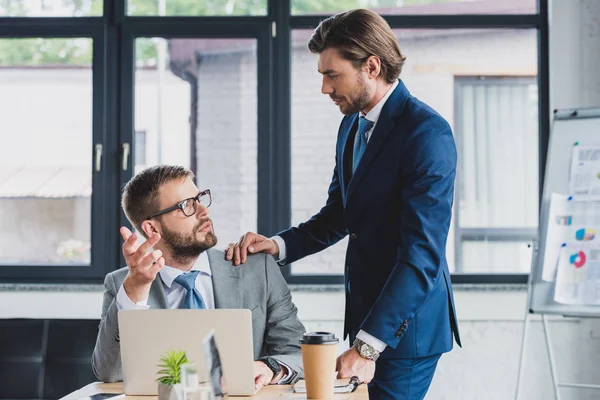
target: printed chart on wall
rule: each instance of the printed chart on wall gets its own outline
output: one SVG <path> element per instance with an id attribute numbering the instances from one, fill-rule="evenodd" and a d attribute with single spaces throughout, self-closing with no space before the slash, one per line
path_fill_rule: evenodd
<path id="1" fill-rule="evenodd" d="M 571 161 L 571 165 L 569 185 L 569 192 L 575 200 L 600 200 L 600 146 L 580 146 L 576 143 L 573 147 L 573 151 Z"/>
<path id="2" fill-rule="evenodd" d="M 600 246 L 596 245 L 595 246 L 582 244 L 580 245 L 566 245 L 562 247 L 559 255 L 557 275 L 556 279 L 554 300 L 560 303 L 566 304 L 589 305 L 600 305 Z"/>
<path id="3" fill-rule="evenodd" d="M 600 206 L 600 202 L 594 201 L 574 201 L 571 196 L 556 193 L 552 193 L 550 201 L 549 213 L 544 260 L 544 267 L 542 273 L 542 279 L 548 282 L 554 281 L 556 276 L 559 257 L 564 244 L 573 244 L 600 249 Z"/>

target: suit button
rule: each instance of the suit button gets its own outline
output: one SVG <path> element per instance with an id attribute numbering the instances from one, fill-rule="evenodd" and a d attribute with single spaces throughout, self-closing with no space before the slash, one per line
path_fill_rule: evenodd
<path id="1" fill-rule="evenodd" d="M 357 235 L 354 233 L 353 232 L 350 236 L 351 240 L 355 240 L 357 239 Z"/>

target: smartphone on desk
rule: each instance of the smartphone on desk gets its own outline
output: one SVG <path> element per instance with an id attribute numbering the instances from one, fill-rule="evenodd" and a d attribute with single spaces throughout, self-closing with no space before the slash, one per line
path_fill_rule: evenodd
<path id="1" fill-rule="evenodd" d="M 114 400 L 123 399 L 125 398 L 125 394 L 113 393 L 98 393 L 82 398 L 84 400 L 110 400 L 108 399 Z"/>

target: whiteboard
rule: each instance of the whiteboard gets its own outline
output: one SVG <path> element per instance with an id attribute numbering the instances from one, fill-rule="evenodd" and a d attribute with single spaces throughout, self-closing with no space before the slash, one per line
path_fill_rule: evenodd
<path id="1" fill-rule="evenodd" d="M 552 125 L 546 165 L 543 192 L 540 213 L 538 245 L 533 254 L 531 273 L 529 279 L 529 292 L 528 301 L 530 313 L 545 314 L 558 314 L 568 316 L 600 316 L 600 306 L 566 305 L 554 301 L 554 282 L 547 282 L 542 280 L 542 274 L 545 250 L 550 198 L 553 192 L 567 194 L 573 145 L 577 143 L 582 146 L 589 145 L 600 145 L 600 108 L 589 108 L 587 109 L 579 109 L 559 110 L 555 111 L 554 118 Z"/>

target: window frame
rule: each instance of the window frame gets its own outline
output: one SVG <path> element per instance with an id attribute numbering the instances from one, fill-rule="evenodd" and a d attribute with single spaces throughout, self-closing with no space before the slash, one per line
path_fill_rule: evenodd
<path id="1" fill-rule="evenodd" d="M 105 204 L 110 197 L 111 186 L 109 181 L 107 156 L 111 150 L 107 141 L 106 128 L 105 92 L 97 89 L 103 86 L 106 72 L 106 58 L 103 50 L 106 45 L 103 25 L 99 17 L 63 17 L 55 18 L 33 17 L 1 17 L 0 22 L 0 39 L 40 38 L 44 39 L 65 38 L 82 38 L 91 39 L 93 44 L 92 59 L 92 143 L 104 146 L 100 171 L 94 170 L 94 158 L 89 166 L 92 173 L 92 188 L 90 220 L 92 246 L 90 264 L 61 264 L 27 263 L 18 264 L 0 263 L 0 279 L 4 282 L 82 282 L 97 281 L 110 271 L 111 257 L 107 257 L 109 244 L 102 232 L 111 224 L 105 218 L 108 208 Z"/>
<path id="2" fill-rule="evenodd" d="M 550 124 L 549 95 L 549 61 L 548 0 L 538 0 L 538 13 L 525 15 L 385 15 L 383 17 L 393 29 L 425 28 L 434 29 L 455 29 L 459 28 L 468 29 L 537 29 L 537 62 L 538 70 L 537 81 L 538 87 L 539 171 L 538 171 L 540 186 L 538 201 L 540 201 L 542 192 L 547 149 L 548 145 Z M 470 274 L 452 273 L 451 277 L 452 283 L 473 284 L 526 284 L 529 274 Z M 291 284 L 344 284 L 344 275 L 306 275 L 292 274 L 291 265 L 283 267 L 283 272 L 287 282 Z M 313 28 L 328 15 L 314 16 L 302 16 L 290 16 L 290 29 L 308 29 Z M 279 225 L 284 229 L 291 225 L 289 218 Z M 285 159 L 291 160 L 291 154 L 285 154 Z M 291 217 L 291 204 L 287 215 Z M 513 232 L 518 236 L 524 232 Z M 287 135 L 287 139 L 291 141 L 291 135 Z M 291 177 L 288 187 L 291 187 Z M 536 235 L 539 230 L 535 229 Z"/>
<path id="3" fill-rule="evenodd" d="M 93 143 L 102 143 L 104 148 L 101 172 L 94 172 L 92 202 L 92 254 L 91 267 L 44 265 L 0 265 L 0 279 L 5 282 L 86 282 L 101 283 L 105 274 L 125 265 L 121 252 L 121 238 L 118 232 L 120 224 L 129 225 L 120 207 L 122 185 L 130 179 L 133 169 L 133 157 L 129 157 L 127 171 L 121 169 L 122 143 L 134 144 L 134 76 L 135 38 L 140 37 L 178 37 L 233 38 L 249 37 L 257 39 L 258 107 L 258 214 L 257 231 L 268 236 L 290 227 L 291 221 L 291 35 L 292 29 L 311 29 L 329 15 L 291 15 L 291 0 L 268 0 L 266 16 L 165 16 L 127 16 L 125 0 L 104 0 L 102 15 L 93 17 L 0 17 L 0 38 L 35 37 L 90 37 L 94 41 L 93 60 Z M 536 29 L 538 34 L 539 158 L 540 199 L 550 126 L 549 88 L 548 0 L 539 0 L 538 13 L 527 15 L 387 15 L 383 16 L 393 29 L 410 28 L 453 29 L 459 28 Z M 454 283 L 526 283 L 528 275 L 452 274 Z M 290 265 L 281 269 L 289 284 L 342 284 L 344 275 L 292 275 Z M 130 154 L 135 154 L 135 149 L 131 147 Z"/>

